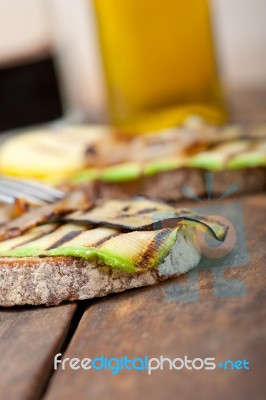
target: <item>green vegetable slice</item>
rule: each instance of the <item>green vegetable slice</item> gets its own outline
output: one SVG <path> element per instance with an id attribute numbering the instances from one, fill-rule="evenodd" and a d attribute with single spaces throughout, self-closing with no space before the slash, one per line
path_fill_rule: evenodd
<path id="1" fill-rule="evenodd" d="M 0 244 L 0 256 L 12 257 L 51 256 L 69 256 L 78 257 L 90 260 L 102 261 L 107 265 L 131 272 L 143 271 L 156 266 L 169 254 L 171 248 L 175 241 L 177 232 L 179 228 L 171 229 L 164 229 L 156 231 L 138 232 L 122 233 L 113 229 L 103 228 L 99 228 L 87 230 L 84 227 L 72 224 L 66 224 L 51 233 L 47 230 L 47 234 L 38 239 L 34 239 L 37 228 L 22 236 L 24 245 L 19 244 L 14 246 L 14 239 L 10 239 Z"/>
<path id="2" fill-rule="evenodd" d="M 231 170 L 247 168 L 252 168 L 262 166 L 266 166 L 266 154 L 261 152 L 255 151 L 251 152 L 249 152 L 242 154 L 240 154 L 231 159 L 228 163 L 227 167 Z"/>
<path id="3" fill-rule="evenodd" d="M 79 223 L 85 225 L 92 225 L 103 226 L 124 231 L 143 231 L 158 230 L 164 228 L 175 228 L 178 224 L 197 225 L 208 232 L 218 240 L 223 241 L 227 232 L 227 228 L 219 223 L 210 219 L 200 216 L 194 214 L 188 210 L 181 209 L 177 210 L 163 203 L 146 200 L 141 200 L 133 202 L 113 200 L 104 202 L 101 206 L 95 208 L 87 212 L 80 211 L 72 213 L 65 217 L 66 222 Z"/>
<path id="4" fill-rule="evenodd" d="M 107 265 L 130 272 L 138 272 L 153 268 L 163 261 L 170 251 L 180 231 L 189 235 L 196 225 L 218 240 L 224 241 L 228 228 L 213 220 L 196 215 L 188 210 L 178 210 L 163 203 L 142 199 L 133 201 L 115 201 L 102 202 L 102 205 L 89 212 L 80 214 L 83 219 L 77 219 L 73 223 L 67 222 L 62 225 L 54 224 L 47 224 L 32 229 L 19 237 L 3 241 L 0 245 L 0 256 L 7 257 L 54 256 L 52 257 L 65 256 L 78 257 L 99 262 L 103 262 Z M 90 226 L 93 221 L 94 227 Z"/>
<path id="5" fill-rule="evenodd" d="M 155 175 L 159 173 L 166 172 L 180 168 L 184 165 L 184 163 L 185 157 L 176 157 L 176 158 L 160 160 L 152 161 L 146 164 L 143 168 L 143 172 L 144 176 L 150 176 Z"/>
<path id="6" fill-rule="evenodd" d="M 121 182 L 134 180 L 140 177 L 141 175 L 142 169 L 141 171 L 141 166 L 136 163 L 128 163 L 126 164 L 121 164 L 103 169 L 101 173 L 100 178 L 102 181 L 109 182 Z"/>
<path id="7" fill-rule="evenodd" d="M 84 183 L 82 182 L 92 181 L 98 179 L 100 174 L 100 170 L 95 168 L 89 168 L 91 169 L 86 169 L 79 172 L 78 172 L 72 176 L 71 175 L 70 182 L 74 184 Z"/>

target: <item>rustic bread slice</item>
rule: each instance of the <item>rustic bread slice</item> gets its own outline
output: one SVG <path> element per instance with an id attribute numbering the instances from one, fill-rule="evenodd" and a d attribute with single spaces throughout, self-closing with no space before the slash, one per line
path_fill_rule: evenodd
<path id="1" fill-rule="evenodd" d="M 162 172 L 152 176 L 142 177 L 130 182 L 114 182 L 110 183 L 104 182 L 99 182 L 98 189 L 99 197 L 127 199 L 135 195 L 143 195 L 152 198 L 175 202 L 185 198 L 184 187 L 188 187 L 193 193 L 199 197 L 206 197 L 206 190 L 205 175 L 208 171 L 201 169 L 180 168 L 172 171 Z M 257 167 L 255 168 L 246 168 L 228 171 L 219 171 L 214 173 L 212 192 L 214 196 L 221 196 L 232 184 L 236 184 L 238 188 L 237 194 L 250 194 L 266 190 L 266 167 Z"/>
<path id="2" fill-rule="evenodd" d="M 23 233 L 6 239 L 0 243 L 0 306 L 7 306 L 29 304 L 37 305 L 41 304 L 56 305 L 66 300 L 88 299 L 142 286 L 151 285 L 171 277 L 175 277 L 197 266 L 201 258 L 195 231 L 197 227 L 223 243 L 227 235 L 228 227 L 212 219 L 199 216 L 186 209 L 177 209 L 167 204 L 139 198 L 138 200 L 124 201 L 114 200 L 100 201 L 90 210 L 76 211 L 65 216 L 61 221 L 46 223 L 27 230 Z"/>
<path id="3" fill-rule="evenodd" d="M 44 304 L 48 306 L 55 305 L 67 300 L 72 301 L 82 299 L 105 296 L 111 293 L 121 292 L 129 289 L 156 284 L 169 278 L 178 276 L 197 266 L 200 260 L 200 254 L 191 237 L 181 230 L 178 234 L 177 238 L 168 255 L 158 267 L 142 272 L 134 274 L 110 267 L 101 262 L 94 260 L 87 260 L 71 257 L 27 257 L 23 258 L 5 257 L 0 258 L 0 306 L 8 306 L 29 304 L 34 305 Z"/>

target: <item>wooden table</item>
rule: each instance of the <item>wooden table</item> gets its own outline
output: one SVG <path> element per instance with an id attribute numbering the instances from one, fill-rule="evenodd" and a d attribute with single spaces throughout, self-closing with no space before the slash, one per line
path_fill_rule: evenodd
<path id="1" fill-rule="evenodd" d="M 37 399 L 53 400 L 92 399 L 132 399 L 140 398 L 173 400 L 209 399 L 260 400 L 265 399 L 265 360 L 266 312 L 265 308 L 266 254 L 266 194 L 258 194 L 240 198 L 228 199 L 226 203 L 237 202 L 242 205 L 249 261 L 245 266 L 228 267 L 219 286 L 233 279 L 240 281 L 247 292 L 239 297 L 216 297 L 214 287 L 214 274 L 211 269 L 201 270 L 196 281 L 187 285 L 188 275 L 176 279 L 153 287 L 135 290 L 101 299 L 62 305 L 54 308 L 28 307 L 1 309 L 0 314 L 0 399 L 22 400 Z M 213 371 L 167 370 L 154 371 L 149 377 L 146 371 L 122 371 L 115 375 L 109 371 L 53 370 L 53 357 L 60 352 L 66 357 L 91 358 L 103 355 L 107 357 L 158 357 L 162 355 L 169 358 L 184 357 L 214 357 L 217 361 L 245 359 L 250 362 L 250 370 L 233 371 L 217 368 Z M 198 297 L 198 301 L 166 301 L 166 294 L 173 284 L 183 285 L 190 298 Z M 266 103 L 265 93 L 259 100 L 260 110 L 257 118 L 261 120 Z M 233 106 L 237 120 L 241 114 L 241 105 Z M 248 120 L 247 112 L 248 107 L 244 104 L 244 119 Z M 255 120 L 253 106 L 250 118 Z M 250 104 L 254 104 L 251 97 Z"/>

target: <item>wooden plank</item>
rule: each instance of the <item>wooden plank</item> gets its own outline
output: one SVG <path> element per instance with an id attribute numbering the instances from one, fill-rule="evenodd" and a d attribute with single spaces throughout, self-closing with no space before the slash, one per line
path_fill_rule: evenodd
<path id="1" fill-rule="evenodd" d="M 0 398 L 4 400 L 8 399 L 17 400 L 29 400 L 39 398 L 50 375 L 53 364 L 52 360 L 55 353 L 59 351 L 66 336 L 74 313 L 76 309 L 76 304 L 67 304 L 55 308 L 35 307 L 27 307 L 4 309 L 0 308 Z"/>
<path id="2" fill-rule="evenodd" d="M 165 292 L 174 281 L 153 287 L 135 290 L 98 301 L 87 309 L 64 357 L 91 358 L 103 355 L 107 357 L 142 357 L 146 355 L 153 357 L 163 356 L 172 358 L 188 356 L 192 358 L 197 357 L 214 357 L 218 361 L 245 359 L 250 362 L 251 371 L 225 371 L 219 368 L 212 371 L 167 370 L 155 371 L 149 377 L 145 371 L 122 371 L 113 376 L 110 370 L 104 371 L 81 370 L 73 371 L 68 367 L 65 371 L 59 370 L 54 374 L 44 400 L 70 399 L 77 398 L 81 400 L 90 398 L 127 399 L 146 398 L 155 400 L 163 399 L 175 399 L 190 400 L 194 398 L 244 400 L 254 398 L 259 400 L 264 398 L 263 384 L 265 379 L 265 333 L 266 329 L 265 290 L 266 269 L 265 264 L 266 249 L 265 244 L 265 234 L 266 196 L 248 197 L 243 203 L 249 255 L 250 260 L 248 266 L 229 268 L 225 271 L 225 279 L 237 279 L 246 285 L 247 294 L 241 297 L 215 297 L 213 287 L 213 274 L 210 269 L 200 272 L 199 284 L 191 284 L 185 288 L 192 297 L 199 289 L 199 300 L 195 302 L 165 302 Z M 187 275 L 175 280 L 175 283 L 186 284 Z"/>

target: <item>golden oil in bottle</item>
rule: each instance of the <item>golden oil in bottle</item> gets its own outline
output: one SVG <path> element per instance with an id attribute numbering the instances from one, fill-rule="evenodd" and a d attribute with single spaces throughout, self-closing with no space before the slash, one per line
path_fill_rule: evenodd
<path id="1" fill-rule="evenodd" d="M 115 125 L 130 130 L 141 132 L 160 129 L 180 124 L 190 115 L 199 115 L 211 122 L 218 123 L 222 122 L 226 116 L 219 83 L 213 47 L 208 0 L 93 0 L 96 13 L 101 51 L 106 79 L 111 118 Z"/>

